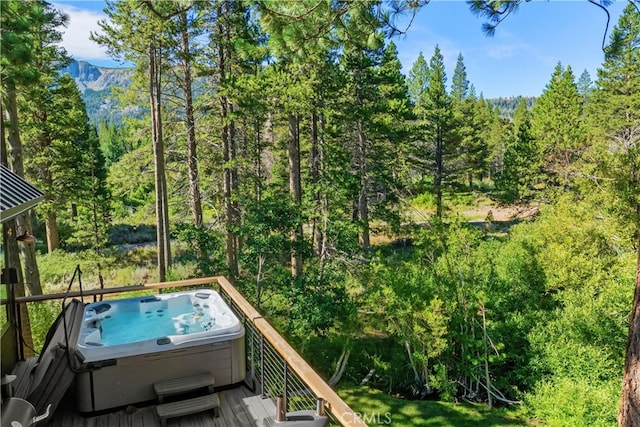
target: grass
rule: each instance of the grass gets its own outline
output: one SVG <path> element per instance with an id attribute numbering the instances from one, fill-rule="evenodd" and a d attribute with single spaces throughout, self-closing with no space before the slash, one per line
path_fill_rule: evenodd
<path id="1" fill-rule="evenodd" d="M 475 405 L 451 403 L 438 401 L 414 400 L 399 399 L 369 387 L 345 384 L 339 387 L 338 392 L 348 405 L 358 413 L 363 421 L 369 426 L 380 425 L 391 425 L 397 427 L 407 426 L 460 427 L 507 426 L 525 426 L 529 425 L 525 418 L 516 410 L 500 408 L 490 410 L 486 405 Z"/>

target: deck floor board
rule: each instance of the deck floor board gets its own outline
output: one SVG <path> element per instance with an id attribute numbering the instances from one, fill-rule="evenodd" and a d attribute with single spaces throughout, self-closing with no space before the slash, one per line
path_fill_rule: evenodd
<path id="1" fill-rule="evenodd" d="M 275 404 L 269 399 L 263 399 L 244 386 L 218 391 L 221 404 L 220 409 L 221 417 L 214 417 L 213 411 L 209 411 L 168 419 L 167 427 L 262 427 L 264 418 L 275 415 Z M 160 426 L 160 421 L 155 412 L 155 403 L 150 403 L 139 405 L 134 405 L 111 412 L 94 415 L 82 415 L 75 410 L 72 395 L 68 393 L 54 415 L 48 419 L 49 425 L 53 427 L 153 427 Z"/>

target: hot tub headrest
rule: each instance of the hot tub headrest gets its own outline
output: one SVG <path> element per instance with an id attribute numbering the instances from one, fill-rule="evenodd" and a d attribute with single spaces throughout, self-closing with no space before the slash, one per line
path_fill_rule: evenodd
<path id="1" fill-rule="evenodd" d="M 111 309 L 111 305 L 107 303 L 101 303 L 103 304 L 99 304 L 93 307 L 93 310 L 97 313 L 95 314 L 100 314 L 107 311 Z"/>

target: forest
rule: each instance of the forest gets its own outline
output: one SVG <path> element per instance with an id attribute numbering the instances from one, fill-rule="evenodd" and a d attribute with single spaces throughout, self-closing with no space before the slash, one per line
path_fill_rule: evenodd
<path id="1" fill-rule="evenodd" d="M 409 16 L 429 1 L 180 1 L 108 0 L 101 34 L 91 35 L 115 59 L 135 64 L 130 87 L 112 89 L 124 119 L 118 124 L 104 120 L 94 127 L 73 78 L 59 72 L 72 60 L 58 44 L 66 17 L 45 0 L 2 0 L 1 162 L 45 192 L 45 200 L 30 214 L 8 222 L 8 226 L 37 235 L 38 243 L 20 245 L 26 294 L 41 294 L 61 289 L 79 263 L 92 285 L 118 286 L 224 274 L 359 412 L 393 399 L 393 425 L 427 425 L 428 410 L 407 423 L 400 408 L 416 401 L 435 401 L 509 414 L 517 425 L 582 426 L 640 425 L 639 367 L 640 315 L 640 10 L 631 0 L 611 31 L 597 76 L 576 75 L 570 64 L 557 63 L 542 94 L 535 99 L 521 98 L 514 114 L 506 116 L 468 80 L 462 51 L 449 80 L 440 48 L 421 54 L 405 77 L 394 42 L 396 16 Z M 498 25 L 506 10 L 517 9 L 521 2 L 473 1 L 469 7 L 487 20 L 487 31 Z M 527 217 L 495 218 L 503 206 L 535 213 Z M 44 306 L 31 314 L 35 330 L 52 319 Z"/>

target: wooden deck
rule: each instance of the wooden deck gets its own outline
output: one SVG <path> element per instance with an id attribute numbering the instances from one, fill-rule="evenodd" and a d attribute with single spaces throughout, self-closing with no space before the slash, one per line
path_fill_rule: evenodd
<path id="1" fill-rule="evenodd" d="M 214 417 L 213 411 L 208 411 L 197 414 L 169 419 L 167 424 L 169 427 L 264 427 L 263 419 L 275 415 L 276 411 L 275 405 L 272 400 L 263 398 L 242 384 L 237 387 L 215 391 L 220 397 L 220 417 Z M 50 417 L 38 424 L 59 427 L 153 427 L 162 425 L 156 414 L 154 402 L 133 405 L 110 412 L 93 415 L 84 415 L 75 410 L 75 399 L 72 388 L 64 397 L 56 411 Z M 22 379 L 29 377 L 27 373 L 33 368 L 36 358 L 32 358 L 18 363 L 14 372 L 18 376 L 14 385 L 18 390 L 26 385 Z"/>
<path id="2" fill-rule="evenodd" d="M 217 391 L 221 405 L 220 410 L 221 416 L 216 419 L 212 411 L 181 417 L 169 419 L 167 425 L 173 427 L 262 427 L 264 418 L 275 415 L 275 406 L 270 399 L 263 399 L 243 385 L 229 390 Z M 151 427 L 160 426 L 160 421 L 155 413 L 155 404 L 133 405 L 117 411 L 94 416 L 83 416 L 76 411 L 72 399 L 67 399 L 49 420 L 49 426 L 62 427 Z"/>

